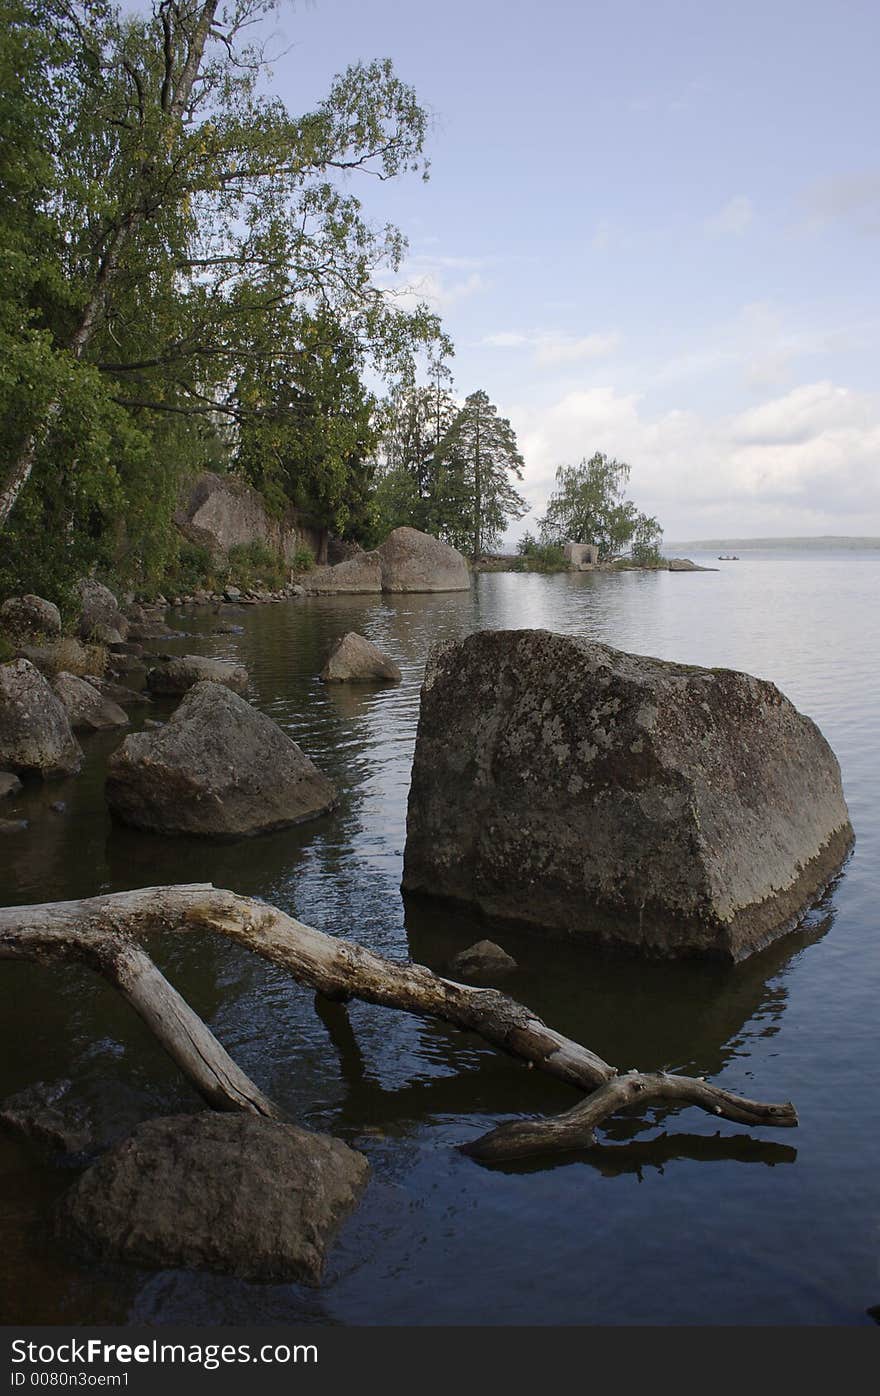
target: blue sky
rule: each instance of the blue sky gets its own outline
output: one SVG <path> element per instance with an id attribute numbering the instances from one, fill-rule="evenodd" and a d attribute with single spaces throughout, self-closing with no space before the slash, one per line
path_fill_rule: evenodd
<path id="1" fill-rule="evenodd" d="M 401 226 L 411 243 L 402 281 L 440 310 L 457 347 L 453 367 L 460 396 L 481 386 L 512 421 L 527 463 L 523 491 L 541 512 L 557 465 L 602 450 L 632 463 L 630 491 L 639 506 L 659 516 L 669 539 L 723 534 L 880 533 L 880 392 L 878 388 L 880 201 L 877 62 L 880 45 L 880 5 L 870 3 L 629 1 L 605 3 L 421 0 L 317 0 L 282 7 L 276 19 L 277 44 L 291 46 L 274 67 L 272 83 L 293 110 L 304 110 L 323 95 L 333 74 L 354 60 L 388 56 L 431 112 L 431 179 L 361 187 L 368 211 Z"/>

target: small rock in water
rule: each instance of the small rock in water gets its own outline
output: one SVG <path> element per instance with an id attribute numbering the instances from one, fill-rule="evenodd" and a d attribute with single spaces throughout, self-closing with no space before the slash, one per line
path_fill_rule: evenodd
<path id="1" fill-rule="evenodd" d="M 2 819 L 0 822 L 0 835 L 9 835 L 24 832 L 28 827 L 28 820 L 8 820 Z"/>
<path id="2" fill-rule="evenodd" d="M 67 807 L 66 802 L 60 800 L 51 803 L 49 807 L 50 811 L 59 814 L 65 814 Z"/>
<path id="3" fill-rule="evenodd" d="M 393 660 L 357 632 L 349 632 L 336 642 L 319 677 L 326 683 L 350 681 L 400 683 L 402 676 L 400 670 Z"/>
<path id="4" fill-rule="evenodd" d="M 210 1112 L 149 1120 L 91 1166 L 65 1197 L 59 1217 L 60 1235 L 87 1255 L 155 1268 L 180 1267 L 226 1273 L 257 1281 L 298 1281 L 314 1287 L 321 1283 L 326 1256 L 339 1225 L 358 1203 L 371 1171 L 365 1157 L 330 1136 L 248 1114 Z"/>
<path id="5" fill-rule="evenodd" d="M 456 954 L 449 963 L 448 972 L 452 978 L 457 978 L 476 983 L 491 983 L 516 971 L 518 967 L 517 962 L 495 942 L 485 939 Z"/>

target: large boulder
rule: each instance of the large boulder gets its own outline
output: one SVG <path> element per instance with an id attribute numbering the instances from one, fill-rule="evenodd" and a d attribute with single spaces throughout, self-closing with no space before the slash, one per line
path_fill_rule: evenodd
<path id="1" fill-rule="evenodd" d="M 162 834 L 185 834 L 226 838 L 253 835 L 299 823 L 329 810 L 337 799 L 334 785 L 273 720 L 221 684 L 202 681 L 189 691 L 164 727 L 130 734 L 109 760 L 106 790 L 109 808 L 120 821 Z"/>
<path id="2" fill-rule="evenodd" d="M 129 719 L 121 707 L 85 680 L 66 672 L 60 672 L 52 682 L 52 687 L 65 708 L 73 730 L 97 731 L 128 725 Z"/>
<path id="3" fill-rule="evenodd" d="M 208 681 L 226 686 L 241 695 L 247 691 L 249 679 L 247 669 L 236 662 L 193 655 L 187 655 L 174 658 L 149 670 L 146 681 L 150 692 L 159 695 L 176 695 L 185 693 L 198 683 Z"/>
<path id="4" fill-rule="evenodd" d="M 92 578 L 84 578 L 77 585 L 80 600 L 79 635 L 84 640 L 107 645 L 124 641 L 127 637 L 129 624 L 127 619 L 120 609 L 116 598 L 108 588 Z"/>
<path id="5" fill-rule="evenodd" d="M 625 653 L 583 639 L 527 630 L 479 632 L 432 655 L 424 682 L 408 812 L 403 887 L 471 903 L 492 917 L 659 955 L 705 954 L 739 961 L 794 925 L 845 860 L 853 837 L 835 756 L 813 722 L 798 712 L 773 684 L 741 673 L 679 665 Z"/>
<path id="6" fill-rule="evenodd" d="M 349 632 L 338 640 L 331 650 L 320 676 L 324 682 L 371 682 L 400 683 L 402 678 L 401 671 L 394 661 L 357 632 Z"/>
<path id="7" fill-rule="evenodd" d="M 320 594 L 379 594 L 382 589 L 382 567 L 376 552 L 359 552 L 347 560 L 332 566 L 320 568 L 306 575 L 302 581 L 308 592 Z"/>
<path id="8" fill-rule="evenodd" d="M 377 552 L 381 566 L 382 590 L 393 593 L 432 592 L 469 589 L 471 584 L 470 571 L 466 559 L 455 549 L 430 535 L 409 527 L 399 527 L 391 532 Z"/>
<path id="9" fill-rule="evenodd" d="M 0 665 L 0 766 L 17 773 L 33 772 L 47 779 L 75 774 L 80 769 L 83 753 L 71 729 L 66 710 L 43 675 L 25 658 Z"/>
<path id="10" fill-rule="evenodd" d="M 320 1284 L 329 1247 L 342 1221 L 356 1205 L 369 1177 L 369 1162 L 341 1141 L 288 1124 L 249 1115 L 207 1112 L 197 1115 L 157 1118 L 139 1125 L 131 1135 L 93 1164 L 65 1197 L 59 1219 L 62 1237 L 90 1256 L 151 1267 L 179 1267 L 228 1273 L 250 1280 Z"/>
<path id="11" fill-rule="evenodd" d="M 61 617 L 57 605 L 35 595 L 28 594 L 9 598 L 0 607 L 0 626 L 9 633 L 15 636 L 24 635 L 44 635 L 55 638 L 61 634 Z"/>
<path id="12" fill-rule="evenodd" d="M 237 547 L 244 547 L 256 543 L 292 562 L 306 548 L 318 562 L 326 561 L 327 530 L 314 525 L 289 506 L 281 519 L 270 512 L 264 497 L 245 481 L 234 476 L 203 472 L 191 484 L 173 518 L 177 528 L 189 541 L 222 555 Z"/>

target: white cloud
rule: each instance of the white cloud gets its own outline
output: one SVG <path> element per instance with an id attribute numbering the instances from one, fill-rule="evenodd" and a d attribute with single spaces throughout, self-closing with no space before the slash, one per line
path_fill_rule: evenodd
<path id="1" fill-rule="evenodd" d="M 459 302 L 489 289 L 490 283 L 483 275 L 480 269 L 484 264 L 477 259 L 422 255 L 409 259 L 395 275 L 388 273 L 377 275 L 376 280 L 400 308 L 410 310 L 420 303 L 427 303 L 432 310 L 443 312 Z"/>
<path id="2" fill-rule="evenodd" d="M 739 195 L 732 198 L 715 214 L 706 220 L 706 226 L 709 231 L 716 234 L 737 236 L 743 234 L 754 220 L 754 209 L 751 201 L 746 195 Z"/>
<path id="3" fill-rule="evenodd" d="M 552 488 L 555 468 L 601 450 L 632 464 L 629 492 L 640 508 L 657 515 L 670 537 L 700 536 L 712 531 L 789 532 L 880 532 L 880 398 L 824 382 L 803 385 L 745 412 L 714 419 L 690 411 L 646 412 L 639 396 L 604 387 L 569 393 L 543 411 L 512 411 L 511 419 L 529 423 L 518 435 L 527 466 L 523 489 L 539 515 Z"/>
<path id="4" fill-rule="evenodd" d="M 497 332 L 484 337 L 480 342 L 487 347 L 503 349 L 531 349 L 537 364 L 544 366 L 556 365 L 606 357 L 616 351 L 620 344 L 620 335 L 615 332 L 600 333 L 596 332 L 583 336 L 577 336 L 555 331 L 531 331 L 527 332 Z"/>

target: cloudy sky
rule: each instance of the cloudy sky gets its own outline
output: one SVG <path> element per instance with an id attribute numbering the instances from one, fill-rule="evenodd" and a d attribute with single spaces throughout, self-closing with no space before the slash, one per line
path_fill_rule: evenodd
<path id="1" fill-rule="evenodd" d="M 455 385 L 461 396 L 481 386 L 513 424 L 527 463 L 523 491 L 540 513 L 558 466 L 602 450 L 632 463 L 630 493 L 640 507 L 659 516 L 668 540 L 720 535 L 880 534 L 880 311 L 877 270 L 880 236 L 877 57 L 880 46 L 880 6 L 873 0 L 740 0 L 726 4 L 686 0 L 444 0 L 302 0 L 279 13 L 279 43 L 291 46 L 275 66 L 273 81 L 293 110 L 304 110 L 324 93 L 332 75 L 353 60 L 389 56 L 432 113 L 431 179 L 363 189 L 369 211 L 402 227 L 411 242 L 404 279 L 440 311 L 456 345 Z"/>

